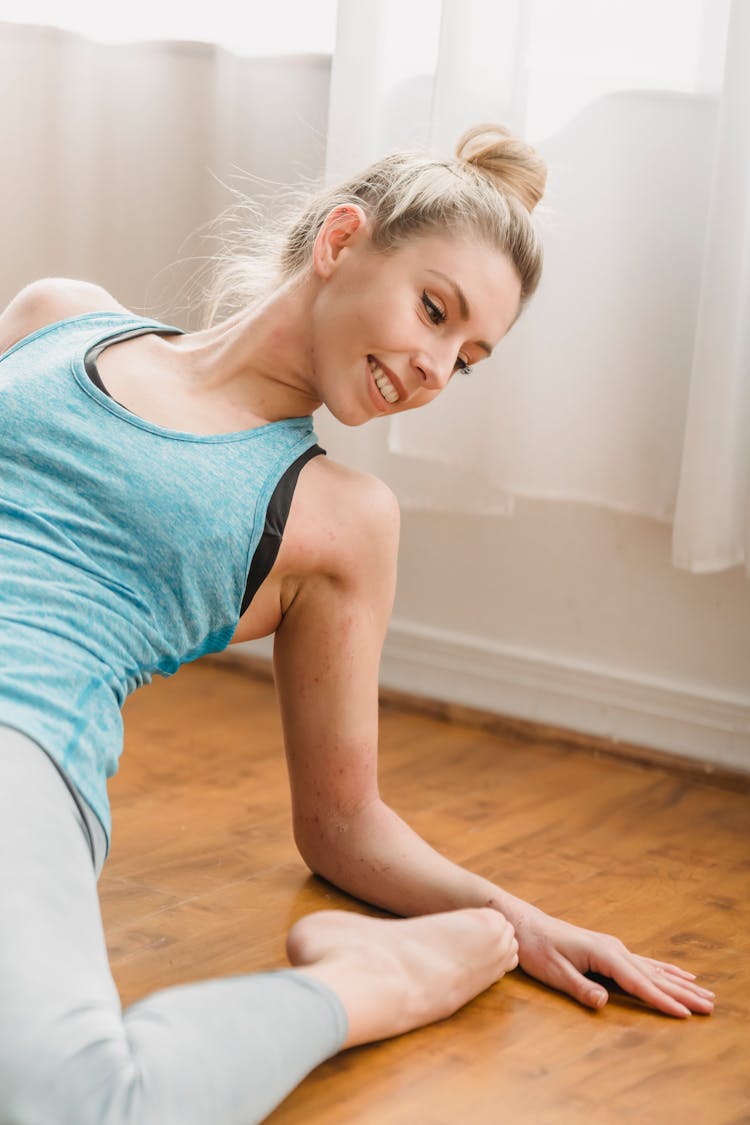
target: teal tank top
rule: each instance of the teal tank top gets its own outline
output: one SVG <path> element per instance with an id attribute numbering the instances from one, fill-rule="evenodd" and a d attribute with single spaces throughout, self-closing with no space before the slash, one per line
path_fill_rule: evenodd
<path id="1" fill-rule="evenodd" d="M 88 378 L 83 359 L 90 348 L 129 329 L 181 330 L 126 313 L 90 313 L 52 324 L 19 341 L 0 358 L 0 722 L 24 732 L 45 750 L 92 808 L 103 825 L 109 846 L 111 824 L 106 780 L 116 772 L 122 748 L 121 707 L 128 695 L 155 675 L 170 676 L 184 663 L 226 648 L 236 629 L 251 564 L 262 535 L 269 501 L 283 473 L 317 442 L 310 417 L 290 418 L 249 430 L 207 436 L 170 430 L 140 419 L 111 398 Z"/>

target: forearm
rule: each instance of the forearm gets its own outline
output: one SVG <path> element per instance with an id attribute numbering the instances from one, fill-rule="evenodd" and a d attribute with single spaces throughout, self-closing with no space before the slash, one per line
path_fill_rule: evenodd
<path id="1" fill-rule="evenodd" d="M 713 994 L 697 985 L 693 976 L 678 967 L 633 954 L 615 937 L 589 931 L 552 917 L 439 855 L 390 809 L 377 799 L 357 814 L 330 824 L 301 848 L 311 868 L 351 894 L 399 915 L 412 915 L 434 913 L 458 908 L 491 906 L 501 912 L 512 923 L 518 943 L 520 967 L 530 975 L 560 991 L 567 992 L 589 1008 L 600 1009 L 607 1000 L 607 991 L 586 976 L 590 969 L 615 980 L 621 988 L 668 1015 L 684 1017 L 693 1012 L 707 1014 L 713 1009 Z"/>
<path id="2" fill-rule="evenodd" d="M 520 921 L 522 912 L 530 907 L 488 880 L 452 862 L 436 851 L 404 822 L 394 811 L 378 799 L 355 814 L 311 831 L 298 831 L 299 850 L 312 869 L 349 894 L 399 915 L 410 916 L 466 907 L 491 906 L 499 910 L 516 926 Z"/>

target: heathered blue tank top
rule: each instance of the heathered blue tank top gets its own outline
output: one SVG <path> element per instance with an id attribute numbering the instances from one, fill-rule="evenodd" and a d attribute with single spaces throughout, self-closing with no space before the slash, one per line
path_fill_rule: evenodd
<path id="1" fill-rule="evenodd" d="M 132 327 L 175 328 L 125 313 L 90 313 L 49 325 L 18 342 L 0 358 L 0 722 L 26 733 L 50 755 L 101 819 L 109 843 L 111 824 L 106 782 L 116 771 L 122 747 L 121 706 L 128 695 L 156 673 L 168 677 L 183 663 L 226 647 L 237 627 L 250 564 L 262 534 L 268 501 L 284 472 L 317 441 L 310 417 L 285 419 L 251 430 L 205 436 L 165 429 L 133 415 L 90 381 L 83 364 L 87 349 Z"/>

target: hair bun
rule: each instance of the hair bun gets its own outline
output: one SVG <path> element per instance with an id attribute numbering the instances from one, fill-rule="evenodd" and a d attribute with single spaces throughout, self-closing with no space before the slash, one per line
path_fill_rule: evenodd
<path id="1" fill-rule="evenodd" d="M 457 144 L 456 158 L 494 180 L 498 188 L 513 193 L 531 213 L 543 196 L 547 177 L 547 168 L 545 162 L 533 147 L 500 124 L 483 124 L 472 127 L 464 133 Z"/>

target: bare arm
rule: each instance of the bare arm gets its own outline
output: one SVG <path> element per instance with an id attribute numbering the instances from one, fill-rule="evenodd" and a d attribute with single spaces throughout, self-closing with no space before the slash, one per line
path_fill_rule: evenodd
<path id="1" fill-rule="evenodd" d="M 335 503 L 318 496 L 318 542 L 325 543 L 315 571 L 295 585 L 277 629 L 274 656 L 292 793 L 295 839 L 310 868 L 353 895 L 400 915 L 422 914 L 469 906 L 494 906 L 513 922 L 519 942 L 521 966 L 533 975 L 595 1008 L 607 999 L 604 990 L 583 975 L 590 970 L 609 976 L 656 1008 L 676 1016 L 707 1010 L 689 973 L 630 953 L 618 939 L 588 931 L 548 916 L 485 879 L 458 866 L 433 849 L 380 799 L 377 783 L 377 690 L 379 661 L 394 592 L 398 521 L 396 503 L 383 486 L 367 478 L 346 479 Z"/>

